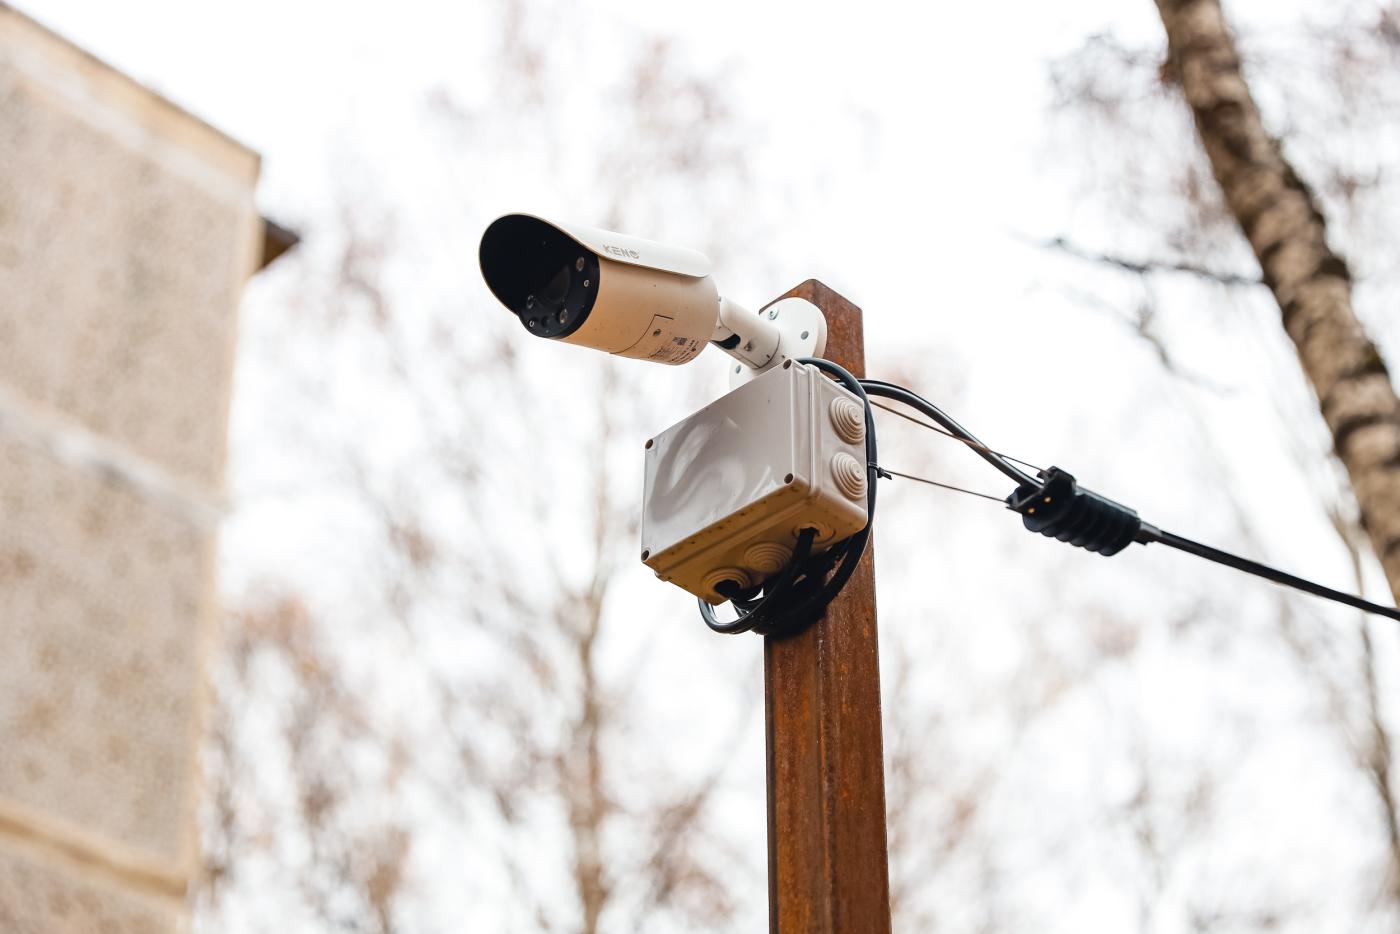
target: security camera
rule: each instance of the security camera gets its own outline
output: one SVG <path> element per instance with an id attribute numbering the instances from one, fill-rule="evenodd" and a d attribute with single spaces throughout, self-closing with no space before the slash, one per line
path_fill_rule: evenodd
<path id="1" fill-rule="evenodd" d="M 492 293 L 534 335 L 602 350 L 617 355 L 675 365 L 691 361 L 711 342 L 739 361 L 731 369 L 730 382 L 737 385 L 788 359 L 820 356 L 825 349 L 826 323 L 821 311 L 803 299 L 784 299 L 755 314 L 721 296 L 712 277 L 710 260 L 698 251 L 584 226 L 554 222 L 526 214 L 510 214 L 493 221 L 483 234 L 479 254 L 483 276 Z"/>

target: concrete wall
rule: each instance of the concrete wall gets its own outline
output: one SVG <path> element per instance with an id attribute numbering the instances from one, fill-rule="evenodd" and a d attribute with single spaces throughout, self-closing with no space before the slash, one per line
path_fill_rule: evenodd
<path id="1" fill-rule="evenodd" d="M 197 871 L 198 752 L 207 691 L 204 668 L 216 627 L 215 534 L 221 499 L 238 295 L 261 255 L 262 224 L 252 203 L 258 156 L 0 3 L 0 932 L 169 931 L 185 927 L 185 893 Z"/>

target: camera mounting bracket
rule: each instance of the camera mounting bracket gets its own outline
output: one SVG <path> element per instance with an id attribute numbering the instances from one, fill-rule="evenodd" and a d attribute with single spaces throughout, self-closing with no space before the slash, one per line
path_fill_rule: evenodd
<path id="1" fill-rule="evenodd" d="M 824 354 L 827 340 L 827 325 L 824 314 L 816 305 L 802 298 L 792 297 L 772 302 L 756 314 L 764 324 L 778 332 L 777 347 L 769 360 L 761 367 L 749 366 L 737 359 L 731 361 L 729 367 L 729 384 L 731 389 L 744 385 L 765 371 L 782 365 L 785 360 L 812 357 L 820 357 Z"/>

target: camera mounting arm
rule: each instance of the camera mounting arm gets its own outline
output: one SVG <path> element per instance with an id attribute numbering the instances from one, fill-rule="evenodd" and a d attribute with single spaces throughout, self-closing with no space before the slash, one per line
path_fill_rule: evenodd
<path id="1" fill-rule="evenodd" d="M 732 389 L 744 384 L 766 370 L 782 365 L 785 360 L 821 357 L 825 350 L 827 331 L 825 317 L 817 306 L 801 298 L 779 299 L 756 314 L 725 298 L 720 298 L 719 316 L 711 342 L 735 358 L 736 364 L 730 367 L 729 382 Z"/>

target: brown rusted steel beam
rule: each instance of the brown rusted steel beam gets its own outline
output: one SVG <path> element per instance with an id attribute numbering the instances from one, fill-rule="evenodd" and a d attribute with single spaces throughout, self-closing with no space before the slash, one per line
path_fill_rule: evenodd
<path id="1" fill-rule="evenodd" d="M 850 581 L 819 622 L 793 637 L 765 637 L 765 661 L 770 931 L 776 934 L 886 934 L 890 928 L 881 715 L 872 544 Z M 864 376 L 862 311 L 817 280 L 809 280 L 782 296 L 806 298 L 824 311 L 830 329 L 825 356 L 858 376 Z"/>

